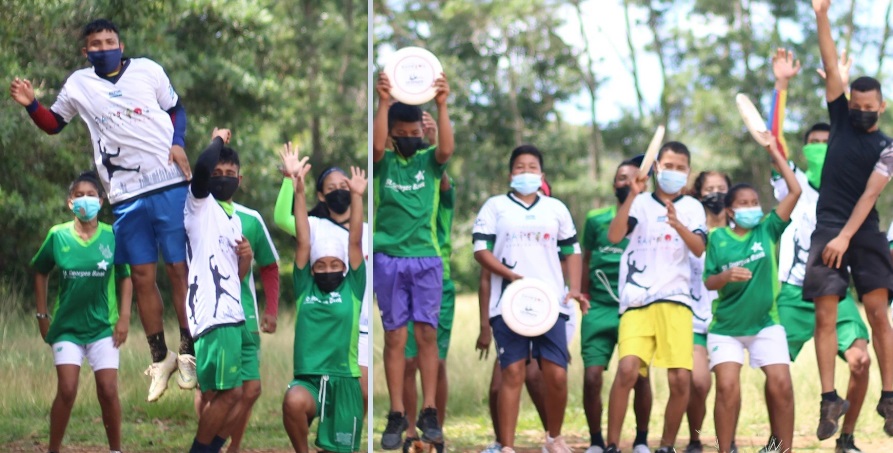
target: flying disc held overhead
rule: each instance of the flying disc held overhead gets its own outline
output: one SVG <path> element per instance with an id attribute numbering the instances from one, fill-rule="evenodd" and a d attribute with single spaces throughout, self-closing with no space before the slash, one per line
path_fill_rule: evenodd
<path id="1" fill-rule="evenodd" d="M 555 324 L 559 315 L 560 305 L 557 295 L 549 285 L 541 280 L 533 278 L 523 278 L 512 283 L 505 289 L 500 300 L 503 320 L 512 331 L 520 335 L 528 337 L 537 337 L 549 331 Z"/>
<path id="2" fill-rule="evenodd" d="M 434 83 L 443 71 L 441 63 L 433 53 L 421 47 L 405 47 L 395 52 L 386 63 L 384 70 L 391 84 L 391 95 L 397 100 L 405 104 L 414 105 L 419 105 L 427 102 L 434 98 L 436 94 Z"/>
<path id="3" fill-rule="evenodd" d="M 768 130 L 765 121 L 755 106 L 749 98 L 741 92 L 736 95 L 736 104 L 739 112 L 745 125 L 752 136 L 761 146 L 767 146 L 771 143 L 766 141 L 761 134 Z"/>
<path id="4" fill-rule="evenodd" d="M 642 176 L 648 175 L 656 158 L 665 134 L 665 126 L 659 125 L 656 130 L 640 164 L 639 175 Z"/>

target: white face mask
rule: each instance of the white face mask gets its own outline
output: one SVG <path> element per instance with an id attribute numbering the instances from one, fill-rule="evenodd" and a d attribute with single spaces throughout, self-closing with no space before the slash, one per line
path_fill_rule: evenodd
<path id="1" fill-rule="evenodd" d="M 662 191 L 668 194 L 675 194 L 682 190 L 687 182 L 688 176 L 689 174 L 673 170 L 661 170 L 657 176 L 657 181 Z"/>
<path id="2" fill-rule="evenodd" d="M 521 173 L 512 176 L 510 187 L 525 197 L 526 196 L 535 193 L 542 187 L 542 174 Z"/>

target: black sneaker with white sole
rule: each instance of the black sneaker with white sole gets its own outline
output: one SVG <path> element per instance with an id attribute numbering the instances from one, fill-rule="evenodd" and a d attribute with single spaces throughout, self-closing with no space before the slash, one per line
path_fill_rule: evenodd
<path id="1" fill-rule="evenodd" d="M 439 444 L 443 443 L 443 436 L 442 431 L 438 423 L 436 408 L 429 407 L 422 410 L 418 418 L 416 426 L 421 432 L 421 440 L 428 443 Z"/>
<path id="2" fill-rule="evenodd" d="M 403 413 L 397 412 L 390 412 L 387 417 L 387 424 L 381 438 L 381 448 L 385 450 L 396 450 L 401 448 L 403 441 L 402 434 L 408 427 L 408 422 Z"/>

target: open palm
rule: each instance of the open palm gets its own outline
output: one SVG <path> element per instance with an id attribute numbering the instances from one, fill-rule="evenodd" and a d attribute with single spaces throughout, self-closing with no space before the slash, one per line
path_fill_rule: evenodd
<path id="1" fill-rule="evenodd" d="M 365 191 L 367 187 L 366 171 L 365 170 L 355 166 L 351 166 L 350 170 L 351 172 L 351 177 L 348 181 L 348 186 L 353 194 L 362 195 Z"/>

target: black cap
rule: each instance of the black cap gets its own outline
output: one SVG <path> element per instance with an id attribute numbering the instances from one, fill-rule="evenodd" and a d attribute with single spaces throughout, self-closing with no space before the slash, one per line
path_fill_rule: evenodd
<path id="1" fill-rule="evenodd" d="M 633 165 L 637 167 L 641 167 L 643 160 L 644 162 L 645 154 L 640 154 L 625 160 L 621 162 L 620 166 Z M 652 176 L 653 172 L 653 167 L 649 169 L 648 176 Z"/>

